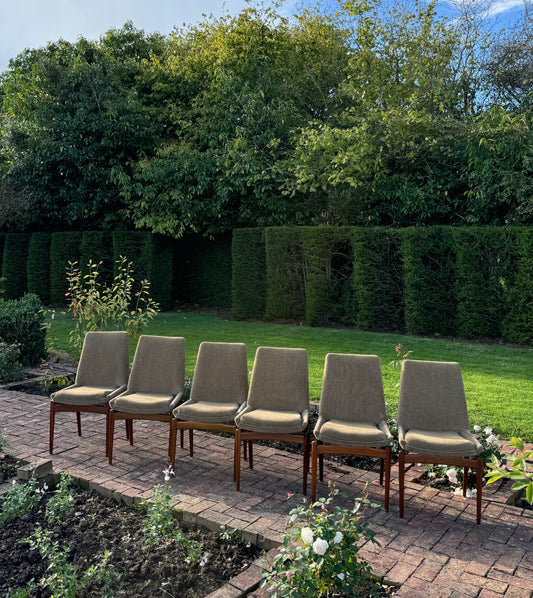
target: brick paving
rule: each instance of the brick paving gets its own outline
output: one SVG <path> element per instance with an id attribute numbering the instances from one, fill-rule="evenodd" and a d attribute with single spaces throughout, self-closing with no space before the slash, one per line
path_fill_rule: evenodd
<path id="1" fill-rule="evenodd" d="M 373 508 L 367 514 L 380 545 L 364 544 L 361 551 L 376 573 L 401 586 L 395 595 L 406 598 L 470 597 L 487 598 L 533 598 L 533 512 L 505 505 L 509 492 L 495 485 L 484 488 L 482 526 L 475 525 L 475 501 L 419 485 L 412 481 L 417 474 L 416 467 L 408 473 L 406 484 L 405 520 L 398 518 L 397 470 L 393 467 L 390 512 Z M 268 548 L 280 541 L 289 511 L 301 498 L 301 456 L 254 444 L 254 470 L 243 464 L 240 492 L 236 492 L 232 478 L 233 438 L 195 431 L 195 457 L 189 457 L 186 434 L 185 449 L 177 449 L 175 475 L 171 483 L 176 508 L 182 511 L 184 520 L 215 528 L 221 524 L 242 530 L 243 536 Z M 105 456 L 104 419 L 102 415 L 82 414 L 82 438 L 77 437 L 74 414 L 61 413 L 56 416 L 54 456 L 48 454 L 49 399 L 10 390 L 0 390 L 0 427 L 8 433 L 10 453 L 19 458 L 32 461 L 51 458 L 55 472 L 67 470 L 75 477 L 88 481 L 90 486 L 108 494 L 121 493 L 129 503 L 151 496 L 153 485 L 161 482 L 167 456 L 168 427 L 158 422 L 134 421 L 134 446 L 128 444 L 122 424 L 116 427 L 113 465 L 109 466 Z M 383 504 L 383 493 L 375 473 L 358 470 L 325 460 L 325 481 L 318 486 L 319 497 L 327 492 L 327 481 L 334 481 L 337 488 L 348 496 L 347 501 L 363 494 L 366 481 L 370 500 Z M 241 596 L 251 574 L 218 592 L 213 596 Z M 255 590 L 249 597 L 262 598 L 268 595 L 262 590 Z M 287 493 L 296 495 L 287 501 Z"/>

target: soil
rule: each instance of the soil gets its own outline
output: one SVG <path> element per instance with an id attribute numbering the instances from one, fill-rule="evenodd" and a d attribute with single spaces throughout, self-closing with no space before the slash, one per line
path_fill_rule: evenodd
<path id="1" fill-rule="evenodd" d="M 16 477 L 17 469 L 25 464 L 25 462 L 19 459 L 17 459 L 9 455 L 4 454 L 0 460 L 0 483 L 6 480 Z"/>
<path id="2" fill-rule="evenodd" d="M 46 494 L 39 504 L 20 518 L 10 519 L 0 526 L 0 595 L 4 596 L 10 589 L 24 587 L 32 578 L 36 583 L 47 571 L 47 561 L 42 559 L 37 550 L 31 550 L 24 540 L 33 534 L 38 524 L 52 530 L 61 548 L 69 546 L 69 559 L 81 573 L 97 563 L 106 551 L 112 551 L 108 563 L 120 576 L 115 589 L 130 597 L 171 596 L 177 598 L 201 597 L 220 587 L 223 583 L 244 570 L 260 553 L 260 549 L 252 545 L 222 539 L 219 534 L 205 530 L 187 529 L 187 537 L 203 543 L 203 553 L 210 553 L 204 567 L 197 561 L 190 564 L 185 563 L 186 552 L 179 542 L 166 539 L 159 545 L 147 544 L 142 522 L 145 516 L 143 511 L 103 497 L 94 491 L 74 489 L 75 501 L 74 507 L 61 523 L 52 526 L 45 521 L 45 506 L 52 493 Z M 77 596 L 102 595 L 102 589 L 93 585 Z M 30 595 L 40 598 L 51 596 L 49 590 L 38 588 Z"/>

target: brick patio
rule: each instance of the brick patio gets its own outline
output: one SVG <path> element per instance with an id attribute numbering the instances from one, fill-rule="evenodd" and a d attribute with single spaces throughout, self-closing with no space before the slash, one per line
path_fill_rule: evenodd
<path id="1" fill-rule="evenodd" d="M 405 520 L 398 519 L 397 472 L 393 467 L 390 512 L 372 510 L 368 515 L 381 547 L 366 544 L 360 551 L 378 574 L 402 585 L 396 596 L 416 598 L 450 597 L 525 598 L 533 596 L 533 512 L 504 505 L 509 494 L 490 485 L 483 493 L 482 526 L 475 525 L 475 501 L 416 484 L 411 479 L 418 474 L 414 469 L 409 472 L 406 485 Z M 243 465 L 240 493 L 236 492 L 232 479 L 233 439 L 196 431 L 194 459 L 189 457 L 188 448 L 177 449 L 175 478 L 171 482 L 177 508 L 183 511 L 183 519 L 212 527 L 223 524 L 241 529 L 245 537 L 269 547 L 281 539 L 287 514 L 301 497 L 301 457 L 268 447 L 254 446 L 254 471 Z M 162 483 L 162 470 L 166 466 L 168 427 L 156 422 L 134 421 L 134 447 L 127 443 L 122 425 L 116 425 L 113 467 L 105 459 L 104 418 L 100 415 L 82 414 L 82 438 L 77 437 L 74 414 L 62 413 L 56 416 L 55 453 L 52 457 L 55 472 L 67 470 L 75 477 L 90 481 L 90 485 L 106 493 L 119 492 L 132 501 L 151 496 L 153 484 Z M 11 454 L 26 461 L 50 458 L 48 451 L 49 404 L 47 399 L 10 390 L 0 390 L 0 428 L 7 431 Z M 334 481 L 337 488 L 351 497 L 360 496 L 369 481 L 369 498 L 381 504 L 384 497 L 376 474 L 347 467 L 325 460 L 325 483 L 319 483 L 319 497 L 327 492 L 327 481 Z M 243 595 L 236 590 L 217 593 L 220 598 Z M 258 589 L 251 596 L 258 598 L 267 595 Z M 292 501 L 287 501 L 287 492 L 296 494 Z"/>

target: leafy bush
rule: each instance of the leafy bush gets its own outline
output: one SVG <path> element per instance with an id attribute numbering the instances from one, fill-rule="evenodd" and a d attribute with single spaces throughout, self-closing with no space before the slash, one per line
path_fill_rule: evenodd
<path id="1" fill-rule="evenodd" d="M 269 585 L 272 592 L 272 598 L 317 598 L 340 593 L 344 596 L 373 596 L 373 585 L 371 578 L 371 567 L 366 561 L 358 557 L 359 542 L 364 539 L 378 544 L 366 521 L 362 521 L 365 507 L 370 506 L 369 500 L 357 498 L 352 509 L 332 507 L 334 497 L 338 494 L 338 490 L 332 488 L 327 499 L 323 498 L 312 504 L 303 504 L 291 510 L 282 545 L 269 570 L 265 572 L 262 586 Z"/>
<path id="2" fill-rule="evenodd" d="M 45 340 L 46 333 L 43 327 L 44 316 L 42 303 L 36 295 L 27 294 L 19 300 L 0 300 L 0 337 L 6 343 L 12 345 L 16 343 L 20 345 L 20 361 L 23 366 L 38 364 L 46 355 Z"/>
<path id="3" fill-rule="evenodd" d="M 24 370 L 19 360 L 20 356 L 20 346 L 18 343 L 14 344 L 10 344 L 0 341 L 0 381 L 5 382 L 9 382 L 22 379 L 24 375 Z"/>
<path id="4" fill-rule="evenodd" d="M 86 332 L 91 331 L 108 329 L 125 330 L 132 336 L 138 336 L 143 327 L 159 312 L 159 306 L 149 295 L 150 284 L 146 279 L 140 282 L 138 289 L 134 292 L 133 264 L 122 257 L 116 263 L 116 274 L 112 286 L 102 285 L 100 281 L 98 269 L 100 265 L 89 262 L 88 267 L 89 273 L 83 278 L 76 262 L 69 263 L 69 269 L 67 273 L 68 289 L 68 309 L 72 312 L 75 322 L 75 326 L 70 335 L 70 341 L 81 348 Z"/>

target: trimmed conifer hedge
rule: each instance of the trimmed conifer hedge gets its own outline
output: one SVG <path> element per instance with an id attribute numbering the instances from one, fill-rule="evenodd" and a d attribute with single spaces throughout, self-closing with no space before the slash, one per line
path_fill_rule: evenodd
<path id="1" fill-rule="evenodd" d="M 36 295 L 44 305 L 50 304 L 50 259 L 51 233 L 32 233 L 29 243 L 27 259 L 27 291 Z"/>
<path id="2" fill-rule="evenodd" d="M 504 340 L 515 343 L 533 345 L 533 228 L 522 228 L 516 229 L 516 236 L 514 242 L 514 251 L 516 258 L 516 274 L 509 295 L 509 309 L 502 323 L 503 335 Z"/>
<path id="3" fill-rule="evenodd" d="M 262 319 L 265 313 L 266 273 L 265 228 L 244 228 L 234 230 L 232 241 L 232 315 L 237 319 Z"/>
<path id="4" fill-rule="evenodd" d="M 82 232 L 75 231 L 71 232 L 60 232 L 52 233 L 50 252 L 50 304 L 53 306 L 63 306 L 66 302 L 66 294 L 68 290 L 68 284 L 66 278 L 67 270 L 69 266 L 69 262 L 79 262 L 82 236 Z"/>
<path id="5" fill-rule="evenodd" d="M 354 299 L 354 323 L 357 327 L 365 330 L 382 331 L 405 331 L 403 274 L 400 251 L 401 241 L 398 231 L 384 228 L 352 228 L 352 238 L 354 269 L 353 277 Z"/>
<path id="6" fill-rule="evenodd" d="M 175 242 L 174 257 L 174 298 L 178 301 L 186 304 L 212 308 L 231 308 L 231 293 L 232 277 L 231 236 L 222 236 L 212 239 L 196 235 L 188 235 Z"/>
<path id="7" fill-rule="evenodd" d="M 452 335 L 456 333 L 455 316 L 457 308 L 457 301 L 455 291 L 455 252 L 451 228 L 442 226 L 424 228 L 409 228 L 401 230 L 401 247 L 404 287 L 405 320 L 407 331 L 417 334 L 431 334 Z"/>
<path id="8" fill-rule="evenodd" d="M 303 261 L 303 248 L 299 227 L 277 227 L 265 229 L 266 273 L 266 288 L 265 319 L 270 320 L 288 320 L 305 321 L 305 291 Z"/>
<path id="9" fill-rule="evenodd" d="M 111 232 L 103 231 L 85 231 L 82 236 L 79 260 L 79 264 L 82 275 L 88 274 L 88 263 L 99 264 L 98 269 L 100 283 L 109 285 L 113 282 L 114 272 L 113 237 Z"/>
<path id="10" fill-rule="evenodd" d="M 27 270 L 26 266 L 27 262 L 29 244 L 31 236 L 29 233 L 7 233 L 5 236 L 3 252 L 2 270 L 4 298 L 9 299 L 13 299 L 21 297 L 27 291 Z"/>

